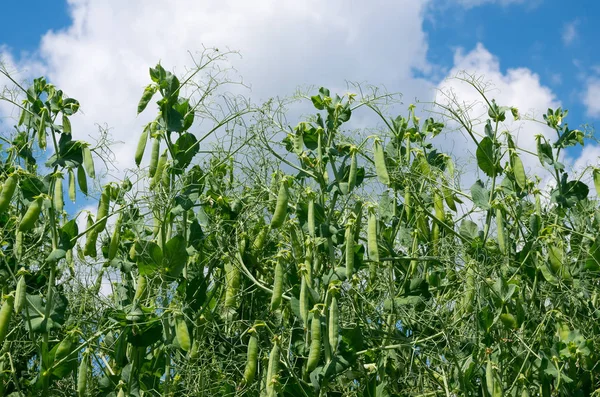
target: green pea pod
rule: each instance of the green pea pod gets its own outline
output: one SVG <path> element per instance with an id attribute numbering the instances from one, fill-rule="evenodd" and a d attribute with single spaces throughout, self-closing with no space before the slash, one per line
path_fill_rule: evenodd
<path id="1" fill-rule="evenodd" d="M 146 290 L 147 288 L 147 278 L 143 275 L 140 274 L 138 277 L 137 282 L 135 294 L 134 298 L 134 302 L 138 302 L 143 299 L 144 299 Z"/>
<path id="2" fill-rule="evenodd" d="M 139 167 L 143 158 L 143 157 L 147 143 L 149 134 L 149 124 L 144 130 L 142 133 L 138 142 L 137 148 L 135 153 L 135 157 L 134 157 L 136 165 L 137 166 Z"/>
<path id="3" fill-rule="evenodd" d="M 53 204 L 55 209 L 58 213 L 62 213 L 62 212 L 64 208 L 63 187 L 63 181 L 62 176 L 55 179 L 54 188 L 53 200 Z"/>
<path id="4" fill-rule="evenodd" d="M 14 254 L 16 259 L 19 261 L 21 260 L 23 252 L 23 239 L 24 235 L 22 231 L 17 231 L 15 239 Z"/>
<path id="5" fill-rule="evenodd" d="M 96 218 L 98 222 L 95 229 L 98 234 L 99 234 L 105 230 L 107 222 L 107 217 L 109 212 L 110 202 L 110 185 L 106 185 L 103 190 L 99 203 L 97 212 L 97 216 Z"/>
<path id="6" fill-rule="evenodd" d="M 308 238 L 305 242 L 305 251 L 306 251 L 304 264 L 305 270 L 304 278 L 305 278 L 309 287 L 313 287 L 313 251 L 312 244 Z"/>
<path id="7" fill-rule="evenodd" d="M 8 333 L 11 318 L 14 307 L 14 296 L 8 296 L 5 300 L 0 309 L 0 345 L 3 344 Z"/>
<path id="8" fill-rule="evenodd" d="M 152 146 L 151 155 L 149 166 L 149 175 L 152 179 L 156 173 L 158 165 L 160 150 L 160 141 L 158 138 L 154 138 Z"/>
<path id="9" fill-rule="evenodd" d="M 275 342 L 269 356 L 269 359 L 267 369 L 266 389 L 267 393 L 267 397 L 275 397 L 276 394 L 275 389 L 275 382 L 274 378 L 278 375 L 279 371 L 280 363 L 280 355 L 281 355 L 279 343 Z"/>
<path id="10" fill-rule="evenodd" d="M 265 243 L 268 235 L 269 230 L 269 226 L 266 226 L 262 227 L 254 241 L 252 247 L 253 252 L 257 252 L 261 251 L 264 246 Z"/>
<path id="11" fill-rule="evenodd" d="M 315 310 L 311 323 L 311 341 L 307 363 L 306 370 L 307 373 L 311 373 L 317 366 L 319 362 L 321 353 L 321 326 L 320 317 Z"/>
<path id="12" fill-rule="evenodd" d="M 390 181 L 385 161 L 385 157 L 384 153 L 383 146 L 380 139 L 376 138 L 373 146 L 374 158 L 376 173 L 380 182 L 385 185 L 389 185 Z"/>
<path id="13" fill-rule="evenodd" d="M 486 387 L 488 392 L 490 396 L 494 396 L 494 385 L 495 381 L 494 376 L 494 372 L 491 360 L 488 356 L 488 358 L 486 366 Z"/>
<path id="14" fill-rule="evenodd" d="M 42 210 L 43 202 L 43 197 L 38 197 L 33 201 L 31 202 L 28 208 L 19 225 L 19 231 L 26 232 L 32 229 L 35 225 L 36 221 L 37 221 Z"/>
<path id="15" fill-rule="evenodd" d="M 523 190 L 526 186 L 526 176 L 523 164 L 521 160 L 517 154 L 514 151 L 510 156 L 510 160 L 511 166 L 517 185 Z"/>
<path id="16" fill-rule="evenodd" d="M 353 222 L 349 222 L 346 226 L 345 237 L 345 248 L 346 270 L 346 275 L 349 280 L 354 272 L 354 249 L 355 243 L 354 241 Z"/>
<path id="17" fill-rule="evenodd" d="M 339 310 L 336 296 L 332 297 L 329 312 L 328 330 L 329 344 L 332 354 L 336 352 L 338 344 L 339 326 Z"/>
<path id="18" fill-rule="evenodd" d="M 120 232 L 122 220 L 122 212 L 118 217 L 116 222 L 114 226 L 113 234 L 112 234 L 109 246 L 108 256 L 108 260 L 113 260 L 116 256 L 118 249 L 120 241 Z"/>
<path id="19" fill-rule="evenodd" d="M 88 363 L 89 359 L 86 354 L 84 354 L 81 362 L 78 369 L 77 380 L 77 389 L 78 397 L 82 397 L 87 396 L 87 387 Z"/>
<path id="20" fill-rule="evenodd" d="M 23 308 L 26 301 L 26 283 L 25 279 L 23 275 L 21 275 L 18 280 L 15 295 L 14 306 L 14 310 L 16 314 L 20 313 Z"/>
<path id="21" fill-rule="evenodd" d="M 276 266 L 275 265 L 273 292 L 271 302 L 271 311 L 277 310 L 281 304 L 283 291 L 283 267 L 281 261 L 282 260 L 278 260 Z"/>
<path id="22" fill-rule="evenodd" d="M 283 177 L 279 189 L 275 210 L 273 216 L 271 220 L 271 228 L 274 229 L 281 227 L 283 225 L 287 212 L 287 208 L 289 199 L 289 195 L 288 191 L 287 182 Z"/>
<path id="23" fill-rule="evenodd" d="M 300 294 L 299 301 L 300 313 L 301 319 L 305 327 L 308 328 L 309 303 L 309 294 L 306 277 L 302 277 L 301 282 Z"/>
<path id="24" fill-rule="evenodd" d="M 348 182 L 348 191 L 352 191 L 356 185 L 357 173 L 357 159 L 356 152 L 352 150 Z"/>
<path id="25" fill-rule="evenodd" d="M 84 146 L 86 147 L 83 147 L 83 163 L 86 172 L 89 177 L 94 179 L 95 177 L 95 168 L 93 159 L 90 148 L 88 146 Z"/>
<path id="26" fill-rule="evenodd" d="M 189 351 L 191 347 L 191 342 L 188 327 L 186 322 L 183 317 L 178 317 L 176 320 L 176 335 L 177 341 L 180 347 L 185 351 Z"/>
<path id="27" fill-rule="evenodd" d="M 77 180 L 79 187 L 79 188 L 87 197 L 88 193 L 87 177 L 84 169 L 80 164 L 77 169 Z"/>
<path id="28" fill-rule="evenodd" d="M 314 202 L 314 198 L 310 197 L 308 204 L 308 211 L 307 220 L 308 232 L 309 236 L 310 236 L 314 238 L 315 236 L 315 223 Z"/>
<path id="29" fill-rule="evenodd" d="M 370 263 L 370 275 L 371 281 L 375 279 L 377 266 L 379 262 L 379 253 L 377 237 L 377 218 L 375 212 L 371 211 L 369 215 L 368 223 L 367 228 L 367 246 L 369 259 L 373 262 Z"/>
<path id="30" fill-rule="evenodd" d="M 506 254 L 507 250 L 504 227 L 503 213 L 501 208 L 497 208 L 496 211 L 497 236 L 498 244 L 500 251 L 504 254 Z"/>
<path id="31" fill-rule="evenodd" d="M 256 374 L 258 354 L 258 340 L 254 333 L 252 333 L 249 340 L 248 344 L 247 353 L 247 360 L 243 376 L 244 380 L 244 384 L 248 385 L 252 383 Z"/>
<path id="32" fill-rule="evenodd" d="M 158 183 L 162 181 L 164 169 L 166 165 L 168 157 L 167 156 L 167 151 L 165 148 L 165 150 L 160 156 L 153 176 L 150 184 L 150 188 L 156 187 Z"/>
<path id="33" fill-rule="evenodd" d="M 40 120 L 37 133 L 38 137 L 38 144 L 41 150 L 46 150 L 47 145 L 46 128 L 46 109 L 44 108 L 41 113 Z"/>
<path id="34" fill-rule="evenodd" d="M 72 202 L 75 202 L 76 198 L 75 178 L 74 172 L 72 168 L 68 170 L 69 180 L 69 197 Z"/>
<path id="35" fill-rule="evenodd" d="M 241 279 L 241 274 L 239 268 L 228 262 L 226 262 L 224 266 L 225 267 L 226 285 L 226 289 L 225 302 L 224 304 L 225 308 L 233 308 L 237 307 L 237 298 L 239 291 Z"/>
<path id="36" fill-rule="evenodd" d="M 65 359 L 70 356 L 73 352 L 75 347 L 75 343 L 76 339 L 71 335 L 67 335 L 58 345 L 55 353 L 55 362 Z"/>
<path id="37" fill-rule="evenodd" d="M 17 186 L 17 177 L 13 174 L 7 178 L 3 185 L 2 190 L 0 193 L 0 213 L 4 213 L 9 208 L 10 202 L 13 196 Z"/>

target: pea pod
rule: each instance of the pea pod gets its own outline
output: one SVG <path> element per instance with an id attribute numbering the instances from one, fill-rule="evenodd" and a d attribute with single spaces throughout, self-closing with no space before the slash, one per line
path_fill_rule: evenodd
<path id="1" fill-rule="evenodd" d="M 31 202 L 19 225 L 19 231 L 26 232 L 32 229 L 35 225 L 36 221 L 37 221 L 42 210 L 43 202 L 43 197 L 39 196 L 35 200 Z"/>
<path id="2" fill-rule="evenodd" d="M 225 302 L 224 304 L 225 308 L 235 308 L 237 305 L 237 296 L 239 292 L 241 277 L 240 269 L 227 261 L 224 266 L 225 267 L 226 285 L 226 289 Z"/>
<path id="3" fill-rule="evenodd" d="M 75 337 L 71 334 L 69 334 L 59 343 L 55 352 L 55 362 L 60 361 L 69 357 L 74 351 L 76 341 Z"/>
<path id="4" fill-rule="evenodd" d="M 281 355 L 280 347 L 277 341 L 274 344 L 269 356 L 267 371 L 266 385 L 267 397 L 274 397 L 276 394 L 275 389 L 276 377 L 278 376 L 280 364 L 280 353 Z"/>
<path id="5" fill-rule="evenodd" d="M 150 188 L 152 188 L 156 186 L 161 182 L 163 178 L 163 173 L 167 162 L 168 156 L 166 148 L 163 153 L 159 157 L 155 171 L 150 184 Z"/>
<path id="6" fill-rule="evenodd" d="M 380 139 L 376 138 L 373 145 L 373 150 L 376 173 L 380 182 L 385 185 L 389 185 L 390 181 L 385 161 L 385 157 L 384 153 L 383 146 Z"/>
<path id="7" fill-rule="evenodd" d="M 84 168 L 80 164 L 77 168 L 77 180 L 79 187 L 80 191 L 84 193 L 84 195 L 88 196 L 88 192 L 87 177 Z"/>
<path id="8" fill-rule="evenodd" d="M 90 148 L 88 146 L 84 146 L 82 151 L 83 153 L 83 164 L 86 172 L 89 177 L 94 179 L 95 177 L 95 170 L 94 163 Z"/>
<path id="9" fill-rule="evenodd" d="M 517 185 L 523 190 L 526 186 L 526 176 L 523 164 L 521 160 L 517 154 L 514 151 L 510 156 L 510 160 L 511 166 Z"/>
<path id="10" fill-rule="evenodd" d="M 183 317 L 179 316 L 176 320 L 176 335 L 177 341 L 180 347 L 185 351 L 189 351 L 191 347 L 191 342 L 188 327 L 186 322 Z"/>
<path id="11" fill-rule="evenodd" d="M 282 260 L 278 260 L 276 266 L 275 265 L 274 277 L 273 292 L 270 306 L 272 311 L 277 310 L 281 304 L 283 291 L 283 267 L 281 261 Z"/>
<path id="12" fill-rule="evenodd" d="M 160 141 L 158 138 L 154 138 L 153 141 L 149 166 L 149 175 L 152 179 L 156 173 L 159 159 L 160 149 Z"/>
<path id="13" fill-rule="evenodd" d="M 289 196 L 286 178 L 282 178 L 279 189 L 275 210 L 273 216 L 271 220 L 271 228 L 274 229 L 281 227 L 283 225 L 287 212 Z"/>
<path id="14" fill-rule="evenodd" d="M 258 340 L 254 332 L 253 332 L 250 337 L 248 344 L 247 353 L 247 360 L 243 376 L 244 380 L 244 384 L 248 385 L 252 383 L 256 374 L 258 353 Z"/>
<path id="15" fill-rule="evenodd" d="M 2 187 L 2 191 L 0 193 L 0 213 L 4 213 L 8 208 L 17 186 L 17 177 L 13 174 L 7 178 Z"/>
<path id="16" fill-rule="evenodd" d="M 21 275 L 17 283 L 15 295 L 14 306 L 14 310 L 16 314 L 20 313 L 23 308 L 26 301 L 26 283 L 25 279 L 23 275 Z"/>
<path id="17" fill-rule="evenodd" d="M 312 245 L 311 241 L 307 238 L 305 242 L 305 252 L 306 250 L 304 265 L 304 277 L 306 280 L 307 286 L 312 287 L 313 285 L 313 252 Z"/>
<path id="18" fill-rule="evenodd" d="M 17 231 L 15 239 L 14 254 L 16 259 L 19 261 L 21 260 L 23 252 L 23 240 L 24 236 L 23 232 L 19 231 Z"/>
<path id="19" fill-rule="evenodd" d="M 346 271 L 346 275 L 349 280 L 354 272 L 354 245 L 355 247 L 353 227 L 354 223 L 355 222 L 351 221 L 346 225 L 345 238 L 345 253 Z"/>
<path id="20" fill-rule="evenodd" d="M 369 216 L 367 228 L 367 246 L 369 259 L 372 261 L 370 265 L 370 275 L 372 281 L 375 277 L 377 265 L 379 262 L 379 253 L 377 237 L 377 219 L 376 215 L 374 211 L 370 211 Z"/>
<path id="21" fill-rule="evenodd" d="M 86 241 L 83 252 L 85 256 L 89 256 L 94 258 L 97 256 L 96 241 L 97 243 L 98 234 L 93 226 L 94 224 L 93 218 L 91 214 L 88 214 L 87 222 L 87 226 Z"/>
<path id="22" fill-rule="evenodd" d="M 14 309 L 14 297 L 10 294 L 5 300 L 0 309 L 0 345 L 4 344 L 5 339 L 8 333 L 11 317 L 12 313 Z"/>
<path id="23" fill-rule="evenodd" d="M 69 197 L 72 202 L 75 202 L 76 198 L 75 178 L 74 172 L 72 168 L 68 170 L 69 180 Z"/>
<path id="24" fill-rule="evenodd" d="M 295 133 L 294 133 L 292 137 L 293 149 L 295 153 L 299 155 L 303 152 L 304 148 L 303 133 L 299 130 L 301 129 L 297 129 Z"/>
<path id="25" fill-rule="evenodd" d="M 500 251 L 504 254 L 506 254 L 507 250 L 507 246 L 506 244 L 504 226 L 503 213 L 501 208 L 497 208 L 496 211 L 497 236 L 498 244 Z"/>
<path id="26" fill-rule="evenodd" d="M 488 358 L 486 366 L 486 387 L 488 392 L 490 396 L 494 396 L 494 372 L 491 360 L 488 356 Z"/>
<path id="27" fill-rule="evenodd" d="M 138 302 L 144 298 L 147 287 L 147 278 L 143 275 L 139 274 L 137 281 L 136 289 L 134 297 L 134 302 Z"/>
<path id="28" fill-rule="evenodd" d="M 55 209 L 58 213 L 62 213 L 62 212 L 64 208 L 63 187 L 63 181 L 62 176 L 55 178 L 54 189 L 53 200 L 53 204 Z"/>
<path id="29" fill-rule="evenodd" d="M 97 234 L 101 233 L 105 230 L 107 222 L 107 217 L 109 212 L 110 202 L 110 185 L 106 185 L 103 190 L 99 203 L 97 213 L 97 222 L 95 229 Z"/>
<path id="30" fill-rule="evenodd" d="M 313 317 L 311 323 L 311 341 L 307 363 L 306 370 L 307 373 L 311 373 L 317 366 L 319 362 L 320 358 L 321 350 L 321 326 L 320 317 L 317 311 L 313 311 Z"/>
<path id="31" fill-rule="evenodd" d="M 328 332 L 329 344 L 331 352 L 335 354 L 338 345 L 339 325 L 339 311 L 337 299 L 334 295 L 331 300 L 329 311 Z"/>
<path id="32" fill-rule="evenodd" d="M 89 359 L 87 355 L 88 354 L 84 354 L 81 362 L 78 369 L 77 380 L 77 389 L 78 397 L 83 397 L 87 395 L 87 389 L 86 391 L 87 386 L 88 364 Z"/>
<path id="33" fill-rule="evenodd" d="M 137 166 L 139 167 L 143 158 L 143 157 L 147 143 L 149 134 L 149 124 L 143 131 L 138 142 L 137 148 L 135 153 L 135 157 L 134 157 L 136 165 Z"/>
<path id="34" fill-rule="evenodd" d="M 351 155 L 350 166 L 348 182 L 348 191 L 352 191 L 356 185 L 357 173 L 357 159 L 356 150 L 351 150 Z"/>
<path id="35" fill-rule="evenodd" d="M 315 224 L 314 201 L 314 197 L 311 195 L 309 196 L 307 221 L 308 231 L 309 236 L 313 237 L 314 239 L 315 235 Z"/>
<path id="36" fill-rule="evenodd" d="M 262 227 L 254 241 L 252 247 L 253 252 L 257 252 L 261 251 L 264 246 L 265 243 L 268 235 L 269 230 L 269 226 L 266 226 Z"/>
<path id="37" fill-rule="evenodd" d="M 305 328 L 308 328 L 309 301 L 309 290 L 308 292 L 306 277 L 302 277 L 301 282 L 300 295 L 299 300 L 300 316 Z"/>
<path id="38" fill-rule="evenodd" d="M 118 249 L 120 241 L 120 232 L 122 220 L 122 214 L 119 214 L 116 222 L 114 228 L 109 245 L 108 260 L 113 260 L 116 256 Z"/>
<path id="39" fill-rule="evenodd" d="M 38 144 L 41 150 L 46 150 L 47 145 L 46 128 L 46 114 L 47 112 L 45 108 L 43 108 L 41 113 L 40 120 L 38 127 L 37 136 L 38 134 Z"/>

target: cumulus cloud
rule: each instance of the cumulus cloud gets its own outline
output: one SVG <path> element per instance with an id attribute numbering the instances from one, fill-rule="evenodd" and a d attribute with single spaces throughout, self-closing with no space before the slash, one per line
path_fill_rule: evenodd
<path id="1" fill-rule="evenodd" d="M 475 88 L 468 81 L 472 81 L 479 87 L 484 89 L 488 100 L 495 99 L 499 106 L 517 107 L 523 119 L 514 121 L 509 111 L 506 120 L 501 126 L 500 132 L 510 131 L 518 147 L 535 153 L 536 149 L 535 136 L 539 134 L 549 137 L 552 132 L 546 125 L 528 119 L 541 119 L 542 113 L 549 108 L 558 108 L 560 104 L 551 89 L 541 84 L 539 76 L 527 68 L 515 68 L 502 71 L 499 60 L 482 45 L 478 44 L 475 49 L 467 53 L 460 49 L 455 52 L 454 66 L 448 75 L 448 79 L 439 84 L 438 102 L 469 110 L 465 113 L 473 123 L 475 132 L 482 138 L 484 123 L 487 118 L 488 106 Z M 438 141 L 440 145 L 449 148 L 460 161 L 472 160 L 476 149 L 475 145 L 462 129 L 461 132 L 451 131 L 441 136 Z M 534 174 L 545 175 L 536 156 L 522 152 L 520 156 L 527 170 Z M 465 181 L 472 182 L 477 175 L 473 174 Z M 472 164 L 466 170 L 473 171 L 476 165 Z"/>
<path id="2" fill-rule="evenodd" d="M 586 107 L 587 115 L 591 117 L 600 118 L 600 78 L 590 78 L 589 80 L 583 96 L 583 102 Z"/>

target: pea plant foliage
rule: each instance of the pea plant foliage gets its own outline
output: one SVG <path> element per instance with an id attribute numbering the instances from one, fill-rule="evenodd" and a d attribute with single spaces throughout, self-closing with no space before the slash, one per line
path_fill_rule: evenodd
<path id="1" fill-rule="evenodd" d="M 1 97 L 20 109 L 15 128 L 3 134 L 0 161 L 1 302 L 0 315 L 0 394 L 11 396 L 482 396 L 587 396 L 600 394 L 599 343 L 600 209 L 594 191 L 600 191 L 600 168 L 589 168 L 573 177 L 561 160 L 567 147 L 582 146 L 590 134 L 568 127 L 566 109 L 548 109 L 541 121 L 552 134 L 536 136 L 536 151 L 520 149 L 505 123 L 521 116 L 512 104 L 497 104 L 475 80 L 468 80 L 487 108 L 482 130 L 475 130 L 464 112 L 450 104 L 435 104 L 436 112 L 451 118 L 476 148 L 473 159 L 482 178 L 469 187 L 461 186 L 452 157 L 435 148 L 430 140 L 447 129 L 439 117 L 419 118 L 413 105 L 398 115 L 388 113 L 398 107 L 394 96 L 375 90 L 338 95 L 323 87 L 297 99 L 309 105 L 313 112 L 296 125 L 287 125 L 284 106 L 273 101 L 260 106 L 211 103 L 220 81 L 204 77 L 211 59 L 180 78 L 159 64 L 151 68 L 136 111 L 155 118 L 141 129 L 133 161 L 137 166 L 122 180 L 106 182 L 95 168 L 107 159 L 106 141 L 94 144 L 74 139 L 71 123 L 81 104 L 42 77 L 25 86 L 12 79 L 19 95 Z M 521 158 L 536 155 L 544 175 L 528 174 Z M 355 130 L 351 117 L 358 112 L 375 121 L 371 129 Z M 84 196 L 98 208 L 95 214 L 64 202 Z M 103 277 L 115 275 L 109 296 L 98 294 Z M 76 275 L 84 270 L 94 275 L 93 283 L 85 283 Z M 539 185 L 541 179 L 552 179 L 551 189 Z"/>

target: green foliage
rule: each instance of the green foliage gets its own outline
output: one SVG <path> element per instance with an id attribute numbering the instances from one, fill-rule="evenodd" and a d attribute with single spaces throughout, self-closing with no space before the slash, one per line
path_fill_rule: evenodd
<path id="1" fill-rule="evenodd" d="M 431 118 L 421 120 L 411 105 L 406 116 L 388 117 L 382 109 L 390 109 L 394 98 L 374 92 L 339 96 L 322 87 L 310 100 L 315 112 L 294 127 L 282 124 L 281 107 L 271 102 L 255 108 L 223 96 L 229 107 L 216 106 L 208 101 L 216 80 L 194 80 L 218 55 L 181 80 L 159 64 L 150 70 L 150 83 L 144 90 L 136 111 L 158 111 L 155 119 L 143 128 L 134 159 L 138 169 L 121 182 L 104 182 L 95 166 L 107 148 L 73 140 L 70 120 L 80 105 L 40 77 L 22 92 L 21 117 L 0 163 L 0 225 L 4 249 L 0 262 L 4 346 L 0 354 L 0 386 L 6 395 L 175 395 L 360 396 L 433 395 L 512 396 L 591 395 L 600 389 L 598 340 L 600 307 L 597 290 L 600 267 L 600 211 L 585 182 L 590 171 L 596 190 L 600 189 L 600 173 L 596 168 L 575 178 L 557 161 L 566 147 L 584 144 L 584 133 L 565 124 L 566 111 L 549 109 L 544 119 L 557 138 L 536 137 L 539 162 L 556 182 L 550 192 L 543 191 L 523 165 L 524 152 L 515 145 L 510 132 L 498 133 L 508 115 L 520 119 L 518 109 L 489 102 L 478 82 L 470 82 L 489 106 L 482 137 L 460 110 L 438 103 L 473 140 L 480 179 L 464 192 L 457 180 L 452 159 L 434 148 L 429 139 L 442 133 L 445 125 Z M 68 174 L 70 199 L 75 200 L 77 190 L 98 200 L 98 212 L 82 231 L 76 220 L 87 212 L 71 214 L 63 210 L 62 176 Z M 380 119 L 382 127 L 350 134 L 352 116 L 364 111 Z M 153 140 L 149 167 L 141 167 L 148 140 Z M 113 280 L 108 297 L 100 296 L 102 280 Z M 211 132 L 200 137 L 194 126 L 200 123 Z M 205 92 L 199 100 L 183 93 Z M 204 139 L 213 133 L 212 148 Z"/>

